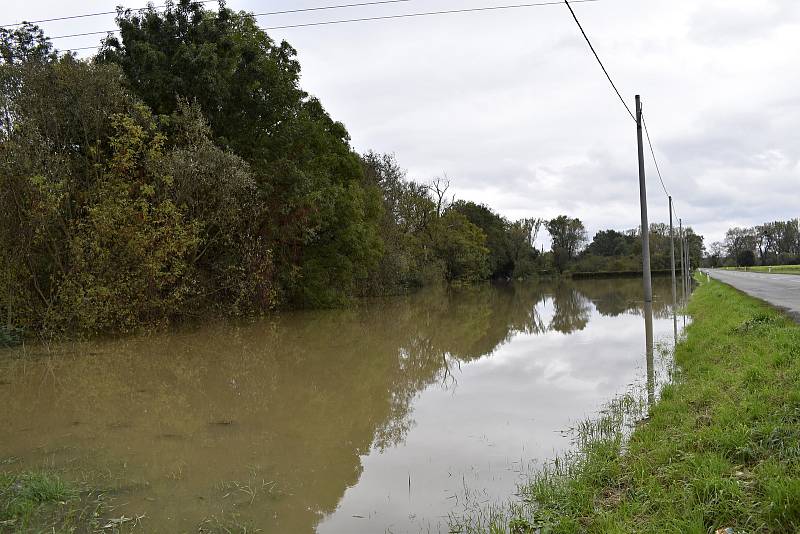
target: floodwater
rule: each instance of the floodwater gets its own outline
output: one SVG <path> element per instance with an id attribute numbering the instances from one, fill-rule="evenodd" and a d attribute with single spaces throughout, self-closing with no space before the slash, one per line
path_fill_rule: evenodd
<path id="1" fill-rule="evenodd" d="M 138 530 L 152 533 L 206 532 L 221 525 L 256 527 L 271 533 L 356 533 L 447 532 L 447 517 L 471 503 L 501 502 L 512 496 L 523 475 L 570 445 L 563 429 L 599 411 L 608 400 L 638 384 L 654 385 L 658 364 L 648 358 L 645 309 L 642 304 L 640 279 L 542 282 L 484 286 L 458 290 L 430 289 L 410 296 L 368 301 L 355 309 L 288 313 L 244 324 L 218 323 L 179 332 L 0 352 L 0 461 L 10 470 L 53 468 L 102 488 L 114 500 L 115 516 L 142 517 Z M 652 330 L 656 342 L 673 343 L 674 328 L 669 279 L 655 278 Z"/>

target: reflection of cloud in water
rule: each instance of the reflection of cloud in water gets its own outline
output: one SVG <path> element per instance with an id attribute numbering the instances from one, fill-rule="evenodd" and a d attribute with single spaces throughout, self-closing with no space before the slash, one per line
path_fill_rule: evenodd
<path id="1" fill-rule="evenodd" d="M 535 315 L 542 324 L 551 324 L 561 295 L 570 299 L 560 310 L 574 310 L 577 319 L 565 318 L 558 325 L 572 325 L 581 329 L 569 335 L 547 328 L 535 335 L 511 335 L 501 343 L 490 357 L 473 361 L 463 367 L 454 393 L 434 386 L 424 391 L 414 403 L 414 418 L 417 424 L 403 446 L 363 458 L 364 472 L 357 485 L 348 489 L 337 511 L 321 524 L 320 533 L 369 532 L 391 527 L 394 532 L 443 527 L 438 518 L 464 505 L 465 492 L 480 490 L 479 500 L 501 500 L 513 492 L 520 475 L 531 460 L 543 460 L 566 445 L 566 439 L 558 431 L 598 409 L 601 404 L 644 375 L 644 333 L 642 321 L 634 315 L 639 307 L 629 304 L 629 298 L 615 298 L 614 314 L 605 317 L 584 294 L 576 295 L 564 288 L 537 299 Z M 658 322 L 658 336 L 671 332 L 671 321 Z M 368 510 L 373 520 L 364 523 L 353 518 Z M 640 281 L 631 281 L 631 293 L 640 288 Z M 408 476 L 413 482 L 409 493 Z M 603 296 L 594 296 L 603 303 Z"/>

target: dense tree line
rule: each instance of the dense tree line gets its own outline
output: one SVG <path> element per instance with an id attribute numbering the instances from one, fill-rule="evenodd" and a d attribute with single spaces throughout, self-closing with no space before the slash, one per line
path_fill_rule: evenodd
<path id="1" fill-rule="evenodd" d="M 713 243 L 710 247 L 708 258 L 709 265 L 713 267 L 725 266 L 790 265 L 800 264 L 800 220 L 795 219 L 784 221 L 775 221 L 748 228 L 734 227 L 727 231 L 724 241 Z"/>
<path id="2" fill-rule="evenodd" d="M 544 259 L 558 272 L 634 272 L 642 270 L 642 248 L 641 229 L 634 229 L 620 232 L 612 229 L 597 232 L 590 243 L 582 220 L 562 215 L 547 222 L 546 226 L 550 234 L 552 245 L 551 250 Z M 661 223 L 650 224 L 649 239 L 650 243 L 651 269 L 656 270 L 668 270 L 671 265 L 670 230 L 668 225 Z M 688 227 L 683 230 L 689 252 L 691 265 L 699 266 L 705 251 L 702 236 L 696 234 L 692 228 Z M 674 229 L 676 268 L 680 266 L 680 246 L 678 229 Z"/>
<path id="3" fill-rule="evenodd" d="M 122 331 L 215 311 L 231 314 L 251 314 L 282 307 L 333 306 L 356 296 L 395 293 L 435 281 L 468 282 L 495 277 L 523 276 L 534 272 L 537 253 L 533 245 L 539 220 L 507 221 L 485 206 L 449 198 L 446 179 L 427 184 L 408 180 L 393 157 L 371 153 L 361 156 L 351 148 L 346 127 L 331 118 L 318 100 L 301 90 L 296 52 L 285 42 L 276 43 L 258 27 L 251 15 L 222 7 L 214 12 L 184 0 L 160 10 L 118 12 L 119 37 L 109 37 L 95 58 L 86 62 L 55 51 L 37 26 L 0 31 L 0 310 L 7 330 L 13 326 L 43 330 Z"/>

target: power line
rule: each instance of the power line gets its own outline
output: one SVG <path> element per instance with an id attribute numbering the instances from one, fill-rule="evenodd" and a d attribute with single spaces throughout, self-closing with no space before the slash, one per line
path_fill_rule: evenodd
<path id="1" fill-rule="evenodd" d="M 359 22 L 396 19 L 436 15 L 467 13 L 514 9 L 545 6 L 556 5 L 560 4 L 560 1 L 547 1 L 541 2 L 509 5 L 493 6 L 448 10 L 404 14 L 361 18 L 319 22 L 269 27 L 263 29 L 269 30 L 284 29 L 326 25 Z M 601 0 L 574 0 L 574 2 L 579 3 L 597 2 Z"/>
<path id="2" fill-rule="evenodd" d="M 307 8 L 286 10 L 253 14 L 254 16 L 275 15 L 338 9 L 354 7 L 358 7 L 375 5 L 401 3 L 409 2 L 414 0 L 377 0 L 373 1 L 327 6 L 322 6 Z M 76 15 L 59 17 L 2 25 L 0 27 L 12 27 L 27 24 L 32 24 L 92 17 L 113 14 L 117 14 L 117 11 L 105 11 Z M 212 2 L 216 2 L 219 0 L 194 0 L 192 4 L 203 4 Z M 132 11 L 144 11 L 150 9 L 150 7 L 144 7 L 140 8 L 131 8 Z M 167 7 L 167 3 L 162 5 L 153 6 L 155 10 Z M 106 32 L 97 32 L 100 33 L 108 33 Z"/>
<path id="3" fill-rule="evenodd" d="M 644 128 L 650 151 L 653 161 L 655 167 L 658 175 L 661 186 L 665 194 L 669 199 L 670 195 L 665 185 L 661 171 L 654 151 L 654 147 L 652 143 L 646 123 L 644 112 L 642 115 L 642 121 Z M 677 211 L 675 208 L 675 203 L 673 198 L 672 210 L 676 218 L 679 218 Z"/>
<path id="4" fill-rule="evenodd" d="M 368 6 L 384 4 L 404 3 L 414 0 L 381 0 L 377 1 L 372 1 L 348 4 L 335 5 L 331 6 L 325 6 L 288 10 L 260 13 L 256 13 L 252 16 L 257 16 L 276 15 L 293 13 L 308 12 L 346 8 Z"/>
<path id="5" fill-rule="evenodd" d="M 657 160 L 647 127 L 645 117 L 642 113 L 642 121 L 650 150 L 654 164 L 658 174 L 659 180 L 666 196 L 668 197 L 670 196 L 664 183 L 663 179 Z"/>
<path id="6" fill-rule="evenodd" d="M 568 0 L 564 0 L 572 15 L 582 34 L 611 85 L 615 91 L 626 110 L 633 120 L 636 121 L 635 117 L 631 110 L 614 83 L 610 75 L 605 67 L 583 28 Z M 573 0 L 574 4 L 577 0 Z"/>
<path id="7" fill-rule="evenodd" d="M 252 17 L 278 15 L 300 13 L 339 9 L 390 4 L 406 3 L 414 0 L 375 0 L 373 1 L 334 5 L 275 11 L 253 14 Z M 116 33 L 120 31 L 118 28 L 113 30 L 88 32 L 55 36 L 48 39 L 56 39 Z M 209 1 L 219 1 L 217 0 L 206 0 L 198 3 L 205 3 Z M 142 11 L 149 8 L 142 8 L 134 11 Z M 106 14 L 111 12 L 101 13 Z"/>
<path id="8" fill-rule="evenodd" d="M 116 14 L 118 11 L 107 11 L 105 12 L 98 12 L 83 14 L 59 17 L 22 22 L 10 24 L 0 25 L 1 28 L 20 26 L 26 24 L 36 24 L 40 23 L 85 18 L 112 14 Z M 194 1 L 191 3 L 202 4 L 219 1 L 219 0 L 192 0 Z M 150 9 L 150 7 L 145 7 L 141 8 L 133 8 L 132 11 L 142 11 Z M 156 6 L 152 6 L 156 9 L 167 7 L 167 4 Z"/>
<path id="9" fill-rule="evenodd" d="M 540 2 L 472 8 L 434 11 L 370 17 L 337 20 L 267 27 L 261 28 L 265 30 L 273 30 L 306 27 L 373 21 L 397 19 L 438 15 L 481 12 L 558 5 L 560 1 L 553 0 Z M 51 37 L 53 39 L 81 36 L 114 33 L 120 30 L 108 30 L 110 31 L 92 32 Z M 63 51 L 67 52 L 96 49 L 101 45 L 64 49 Z M 591 3 L 597 2 L 601 0 L 573 0 L 574 3 Z M 278 13 L 265 13 L 254 15 L 259 16 Z M 332 9 L 337 6 L 328 6 Z M 364 3 L 364 5 L 373 3 Z"/>
<path id="10" fill-rule="evenodd" d="M 399 19 L 424 16 L 504 10 L 554 5 L 560 4 L 560 1 L 549 1 L 519 4 L 494 6 L 425 12 L 347 19 L 265 27 L 264 30 L 273 30 L 318 26 L 360 22 Z M 403 2 L 407 2 L 412 0 L 385 0 L 381 1 L 339 5 L 261 13 L 255 13 L 253 17 L 272 15 L 342 8 Z M 51 40 L 56 39 L 105 34 L 119 32 L 118 29 L 103 31 L 99 31 L 62 35 L 50 37 Z M 572 0 L 577 3 L 597 2 L 601 0 Z"/>

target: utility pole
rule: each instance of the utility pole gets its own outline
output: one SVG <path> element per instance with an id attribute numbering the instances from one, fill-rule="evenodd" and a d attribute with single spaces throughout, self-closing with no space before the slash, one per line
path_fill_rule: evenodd
<path id="1" fill-rule="evenodd" d="M 691 292 L 691 276 L 690 253 L 688 227 L 687 225 L 687 231 L 685 237 L 686 270 L 685 274 L 686 278 L 687 294 L 687 300 Z"/>
<path id="2" fill-rule="evenodd" d="M 677 292 L 675 265 L 674 235 L 673 220 L 673 204 L 671 194 L 669 197 L 669 209 L 670 231 L 670 241 L 671 263 L 671 271 L 672 291 L 673 305 L 675 307 Z"/>
<path id="3" fill-rule="evenodd" d="M 640 95 L 635 95 L 636 107 L 637 136 L 638 150 L 639 184 L 640 197 L 641 219 L 642 245 L 643 279 L 644 298 L 645 302 L 652 302 L 652 288 L 650 258 L 649 235 L 649 228 L 647 208 L 647 200 L 645 178 L 644 153 L 642 133 L 642 107 Z"/>
<path id="4" fill-rule="evenodd" d="M 679 239 L 680 245 L 681 267 L 682 293 L 685 301 L 686 295 L 686 287 L 685 266 L 684 243 L 682 225 L 682 219 L 679 218 Z"/>

